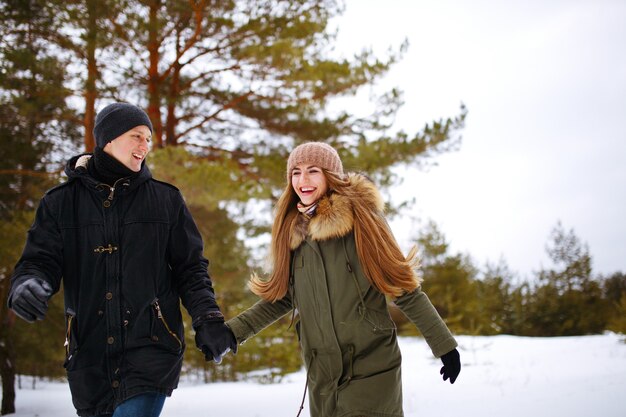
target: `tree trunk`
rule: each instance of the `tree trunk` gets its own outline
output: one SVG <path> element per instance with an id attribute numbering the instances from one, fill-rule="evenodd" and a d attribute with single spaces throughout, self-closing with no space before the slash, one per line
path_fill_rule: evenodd
<path id="1" fill-rule="evenodd" d="M 15 413 L 15 382 L 14 353 L 12 348 L 12 344 L 10 336 L 10 330 L 13 326 L 14 319 L 14 315 L 10 313 L 4 302 L 0 308 L 0 312 L 2 327 L 0 331 L 0 377 L 2 381 L 2 400 L 0 410 L 0 415 L 5 415 Z M 0 291 L 5 296 L 7 291 Z M 7 297 L 2 297 L 3 301 Z"/>
<path id="2" fill-rule="evenodd" d="M 165 132 L 166 146 L 173 146 L 177 145 L 177 139 L 175 135 L 175 128 L 177 124 L 176 116 L 175 114 L 176 102 L 179 97 L 180 91 L 180 64 L 176 61 L 173 71 L 169 90 L 169 94 L 167 98 L 167 112 Z"/>
<path id="3" fill-rule="evenodd" d="M 149 9 L 149 22 L 148 26 L 149 38 L 148 43 L 149 63 L 147 87 L 148 97 L 148 104 L 147 113 L 150 118 L 153 125 L 152 141 L 154 149 L 163 147 L 163 128 L 161 120 L 160 105 L 160 94 L 159 90 L 160 84 L 160 76 L 158 66 L 160 58 L 158 37 L 159 33 L 158 10 L 160 6 L 160 0 L 155 0 L 150 3 Z"/>
<path id="4" fill-rule="evenodd" d="M 87 63 L 87 76 L 84 93 L 85 103 L 84 125 L 85 131 L 84 140 L 85 148 L 85 152 L 93 152 L 95 145 L 95 139 L 93 135 L 93 131 L 95 114 L 95 101 L 97 96 L 96 83 L 98 76 L 97 64 L 95 56 L 98 29 L 97 26 L 97 0 L 87 0 L 88 15 L 86 47 Z"/>

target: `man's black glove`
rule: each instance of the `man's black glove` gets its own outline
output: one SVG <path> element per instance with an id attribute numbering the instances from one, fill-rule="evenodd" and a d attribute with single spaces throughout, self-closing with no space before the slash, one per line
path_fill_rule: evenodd
<path id="1" fill-rule="evenodd" d="M 204 354 L 207 361 L 213 360 L 217 364 L 221 363 L 223 356 L 231 350 L 236 354 L 237 348 L 237 341 L 231 329 L 222 321 L 205 321 L 195 328 L 196 333 L 195 337 L 196 345 Z"/>
<path id="2" fill-rule="evenodd" d="M 456 348 L 440 357 L 443 363 L 443 366 L 440 371 L 440 374 L 443 375 L 443 380 L 445 381 L 449 378 L 452 385 L 457 378 L 460 372 L 461 368 L 460 355 Z"/>
<path id="3" fill-rule="evenodd" d="M 44 318 L 48 308 L 48 300 L 53 293 L 52 288 L 48 282 L 38 277 L 33 276 L 16 286 L 12 294 L 9 304 L 10 308 L 21 318 L 30 323 Z"/>

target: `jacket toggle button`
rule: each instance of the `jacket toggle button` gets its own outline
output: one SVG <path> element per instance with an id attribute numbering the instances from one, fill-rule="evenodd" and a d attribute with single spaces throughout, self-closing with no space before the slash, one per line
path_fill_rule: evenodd
<path id="1" fill-rule="evenodd" d="M 111 203 L 109 200 L 106 200 L 103 202 L 103 206 L 106 208 L 110 207 Z"/>
<path id="2" fill-rule="evenodd" d="M 94 249 L 94 253 L 102 253 L 107 252 L 110 254 L 114 253 L 113 252 L 118 250 L 118 247 L 116 246 L 112 246 L 109 242 L 108 246 L 104 247 L 105 246 L 99 246 Z"/>
<path id="3" fill-rule="evenodd" d="M 108 300 L 111 300 L 113 298 L 113 294 L 111 292 L 107 292 L 105 297 L 107 301 Z"/>
<path id="4" fill-rule="evenodd" d="M 120 384 L 118 380 L 114 380 L 111 385 L 114 388 L 118 388 Z"/>
<path id="5" fill-rule="evenodd" d="M 111 336 L 107 338 L 107 343 L 111 345 L 112 344 L 113 344 L 115 340 L 113 336 L 112 338 Z"/>

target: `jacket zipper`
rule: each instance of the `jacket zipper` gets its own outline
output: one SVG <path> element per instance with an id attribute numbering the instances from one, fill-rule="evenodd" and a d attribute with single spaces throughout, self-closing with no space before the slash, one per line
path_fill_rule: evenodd
<path id="1" fill-rule="evenodd" d="M 109 189 L 109 194 L 107 198 L 107 200 L 112 201 L 114 198 L 115 191 L 117 187 L 119 182 L 124 181 L 121 185 L 128 186 L 130 183 L 127 178 L 121 178 L 114 182 L 112 186 L 108 184 L 104 183 L 100 183 L 96 185 L 96 189 L 100 190 L 106 187 L 107 188 Z"/>
<path id="2" fill-rule="evenodd" d="M 162 313 L 160 306 L 158 302 L 158 299 L 155 299 L 152 304 L 157 314 L 158 319 L 162 322 L 165 328 L 170 335 L 176 340 L 180 347 L 182 347 L 182 343 L 178 336 L 170 328 Z"/>
<path id="3" fill-rule="evenodd" d="M 110 190 L 110 195 L 108 196 L 108 200 L 113 200 L 114 194 L 115 191 L 117 186 L 120 181 L 126 181 L 120 185 L 127 186 L 130 184 L 127 178 L 120 178 L 115 182 L 113 186 Z"/>
<path id="4" fill-rule="evenodd" d="M 66 335 L 64 344 L 66 352 L 66 357 L 68 361 L 70 360 L 74 353 L 70 354 L 70 347 L 71 333 L 72 323 L 75 315 L 73 311 L 69 309 L 68 310 L 66 314 L 67 316 L 67 322 Z"/>

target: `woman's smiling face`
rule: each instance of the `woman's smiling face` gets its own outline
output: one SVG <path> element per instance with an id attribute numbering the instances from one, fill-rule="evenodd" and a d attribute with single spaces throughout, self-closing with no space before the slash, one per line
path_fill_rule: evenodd
<path id="1" fill-rule="evenodd" d="M 300 199 L 301 203 L 306 206 L 310 205 L 320 199 L 328 191 L 328 186 L 326 178 L 321 168 L 317 166 L 305 164 L 304 163 L 295 166 L 292 170 L 291 175 L 291 183 L 294 190 Z"/>

